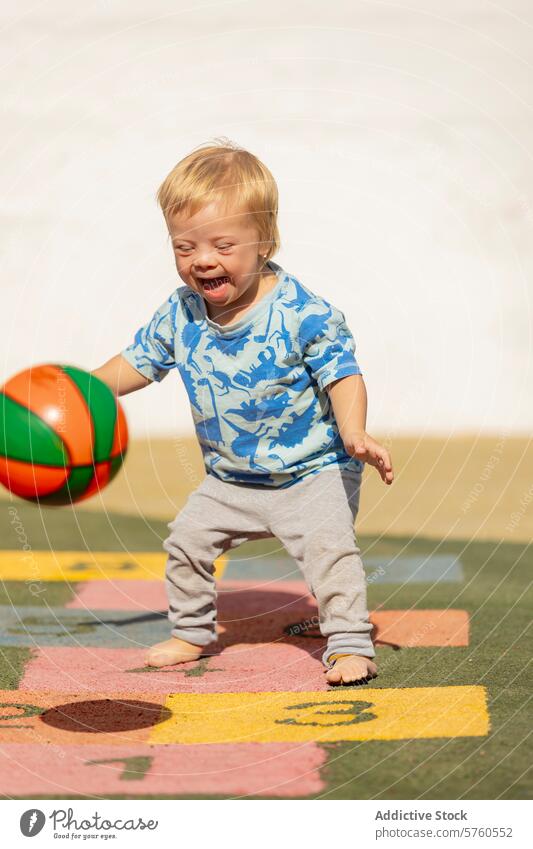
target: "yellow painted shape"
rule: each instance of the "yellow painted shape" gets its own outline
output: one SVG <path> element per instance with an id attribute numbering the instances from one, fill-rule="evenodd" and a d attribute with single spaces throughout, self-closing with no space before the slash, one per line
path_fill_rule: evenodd
<path id="1" fill-rule="evenodd" d="M 0 551 L 0 580 L 35 581 L 62 581 L 75 582 L 93 580 L 164 580 L 167 552 L 108 552 L 86 551 L 42 551 L 30 549 L 26 551 L 20 550 L 8 550 Z M 215 577 L 222 578 L 228 558 L 225 554 L 215 562 Z"/>
<path id="2" fill-rule="evenodd" d="M 276 692 L 203 694 L 185 693 L 168 695 L 165 705 L 173 714 L 170 718 L 152 729 L 148 742 L 154 744 L 203 744 L 249 742 L 281 742 L 383 740 L 487 735 L 490 726 L 485 687 L 479 686 L 452 686 L 448 687 L 380 689 L 343 689 L 318 692 Z"/>
<path id="3" fill-rule="evenodd" d="M 227 566 L 228 560 L 229 559 L 227 555 L 223 555 L 216 559 L 214 563 L 215 568 L 214 575 L 216 579 L 220 580 L 223 576 Z"/>

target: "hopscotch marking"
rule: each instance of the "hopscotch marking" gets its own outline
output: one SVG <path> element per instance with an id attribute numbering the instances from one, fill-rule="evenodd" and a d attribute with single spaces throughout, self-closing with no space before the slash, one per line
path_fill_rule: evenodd
<path id="1" fill-rule="evenodd" d="M 185 693 L 168 695 L 165 705 L 172 715 L 165 721 L 150 730 L 149 743 L 176 743 L 199 744 L 261 742 L 347 741 L 472 736 L 485 736 L 489 731 L 489 721 L 485 688 L 480 686 L 381 689 L 343 688 L 322 692 L 282 692 L 199 694 Z"/>
<path id="2" fill-rule="evenodd" d="M 29 552 L 18 550 L 0 550 L 0 578 L 4 581 L 65 581 L 71 583 L 99 580 L 163 580 L 165 576 L 165 568 L 167 556 L 165 552 L 145 552 L 45 551 L 33 550 Z M 223 555 L 215 561 L 215 577 L 219 579 L 223 576 L 227 560 L 227 555 Z"/>
<path id="3" fill-rule="evenodd" d="M 166 781 L 151 792 L 168 793 L 167 776 L 151 775 L 155 758 L 173 756 L 185 744 L 194 758 L 197 751 L 213 751 L 213 775 L 218 768 L 221 756 L 214 757 L 215 746 L 240 753 L 255 744 L 292 746 L 311 745 L 325 758 L 318 742 L 445 738 L 485 736 L 490 728 L 486 689 L 479 686 L 380 689 L 357 687 L 297 692 L 287 690 L 251 692 L 249 680 L 245 692 L 199 693 L 170 693 L 162 686 L 160 693 L 135 694 L 114 688 L 105 694 L 110 710 L 110 728 L 87 729 L 82 695 L 12 691 L 1 693 L 0 739 L 7 754 L 10 747 L 27 747 L 29 759 L 33 762 L 34 752 L 55 746 L 88 751 L 84 766 L 100 784 L 104 773 L 110 784 L 103 792 L 121 792 L 120 783 Z M 78 582 L 163 581 L 167 554 L 160 552 L 33 551 L 27 554 L 18 550 L 0 552 L 0 577 L 4 580 L 25 580 Z M 462 578 L 461 562 L 454 558 L 426 563 L 407 558 L 388 565 L 396 581 L 431 580 L 456 581 Z M 135 727 L 114 728 L 116 710 L 134 696 L 154 714 L 153 724 Z M 79 731 L 47 725 L 41 716 L 52 708 L 80 703 Z M 39 619 L 36 642 L 45 630 L 69 628 L 71 618 L 58 612 L 58 621 L 51 623 Z M 86 630 L 94 631 L 94 623 L 82 621 L 77 610 L 77 638 L 83 641 Z M 220 580 L 231 562 L 226 554 L 215 562 L 215 576 Z M 467 644 L 468 615 L 463 611 L 453 611 L 463 615 L 465 634 L 457 644 Z M 257 780 L 254 753 L 247 782 Z M 416 611 L 425 620 L 419 624 L 429 631 L 428 611 Z M 289 636 L 299 636 L 301 622 L 294 622 Z M 172 789 L 179 794 L 191 791 L 180 784 Z M 374 564 L 367 559 L 365 566 L 384 566 L 382 557 Z M 105 621 L 108 640 L 110 623 L 122 629 L 123 624 Z M 87 782 L 87 771 L 79 782 L 80 793 Z M 206 792 L 202 775 L 196 792 Z M 304 796 L 321 788 L 317 788 L 304 788 Z M 221 786 L 218 775 L 214 792 L 220 792 Z M 59 633 L 46 633 L 58 643 Z M 393 617 L 398 611 L 383 611 Z M 134 748 L 126 753 L 124 743 Z M 286 560 L 280 567 L 288 572 Z M 293 786 L 291 795 L 300 795 Z M 20 776 L 25 786 L 27 776 Z"/>
<path id="4" fill-rule="evenodd" d="M 0 692 L 0 742 L 52 742 L 92 744 L 98 741 L 116 745 L 143 741 L 150 745 L 187 744 L 281 743 L 446 738 L 486 736 L 490 727 L 485 688 L 480 686 L 379 689 L 354 687 L 337 689 L 330 691 L 154 694 L 131 700 L 131 696 L 117 693 L 89 702 L 78 695 L 24 693 L 24 702 L 17 691 Z M 51 710 L 56 718 L 53 725 L 46 721 L 44 713 Z M 93 706 L 97 712 L 91 719 Z"/>
<path id="5" fill-rule="evenodd" d="M 229 746 L 150 746 L 145 743 L 110 746 L 103 742 L 84 745 L 70 744 L 65 746 L 64 742 L 50 745 L 19 743 L 0 744 L 0 751 L 5 767 L 0 772 L 0 792 L 10 797 L 33 798 L 37 795 L 75 795 L 103 797 L 108 795 L 139 794 L 140 799 L 148 795 L 156 797 L 172 794 L 193 796 L 207 794 L 276 796 L 286 798 L 306 797 L 326 789 L 320 771 L 327 759 L 327 751 L 315 743 L 301 744 L 263 744 L 258 751 L 256 744 Z"/>
<path id="6" fill-rule="evenodd" d="M 412 583 L 452 583 L 464 581 L 464 572 L 460 558 L 455 555 L 439 554 L 397 556 L 363 555 L 363 562 L 369 583 L 399 584 Z M 237 554 L 230 555 L 225 575 L 227 580 L 236 581 L 244 580 L 251 581 L 285 581 L 292 582 L 300 578 L 301 574 L 294 560 L 290 557 L 265 555 L 258 557 L 244 559 Z"/>

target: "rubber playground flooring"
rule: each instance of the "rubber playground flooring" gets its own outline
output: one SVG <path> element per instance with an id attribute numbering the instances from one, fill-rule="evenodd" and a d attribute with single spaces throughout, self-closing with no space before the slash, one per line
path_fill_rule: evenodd
<path id="1" fill-rule="evenodd" d="M 532 557 L 526 545 L 497 542 L 440 541 L 421 538 L 358 536 L 365 563 L 379 675 L 365 686 L 328 687 L 320 660 L 323 644 L 317 626 L 317 611 L 292 561 L 274 538 L 245 544 L 216 563 L 219 586 L 219 640 L 207 656 L 181 667 L 144 668 L 145 647 L 169 636 L 161 542 L 167 534 L 167 523 L 70 509 L 41 510 L 23 502 L 5 502 L 0 555 L 1 596 L 0 617 L 0 796 L 7 798 L 523 798 L 529 795 L 527 738 L 530 732 L 526 642 L 532 601 L 526 593 Z"/>

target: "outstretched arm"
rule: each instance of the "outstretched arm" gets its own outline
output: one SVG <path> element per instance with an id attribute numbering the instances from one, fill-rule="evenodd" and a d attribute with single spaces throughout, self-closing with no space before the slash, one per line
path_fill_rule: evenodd
<path id="1" fill-rule="evenodd" d="M 117 354 L 100 367 L 90 372 L 104 382 L 110 387 L 115 396 L 121 396 L 138 390 L 150 384 L 152 381 L 145 377 L 130 364 L 121 354 Z"/>
<path id="2" fill-rule="evenodd" d="M 339 379 L 328 384 L 326 388 L 330 398 L 338 428 L 346 450 L 351 455 L 364 462 L 376 467 L 385 483 L 390 485 L 395 477 L 389 452 L 366 432 L 367 398 L 366 388 L 362 375 L 354 374 Z"/>

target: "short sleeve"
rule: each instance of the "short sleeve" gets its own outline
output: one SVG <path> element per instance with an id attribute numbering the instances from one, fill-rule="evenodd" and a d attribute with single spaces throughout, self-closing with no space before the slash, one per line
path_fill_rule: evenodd
<path id="1" fill-rule="evenodd" d="M 321 391 L 330 383 L 345 376 L 362 374 L 355 356 L 355 342 L 352 334 L 347 325 L 344 314 L 335 307 L 323 301 L 311 301 L 301 310 L 300 339 L 303 360 L 310 370 Z"/>
<path id="2" fill-rule="evenodd" d="M 134 368 L 151 381 L 160 382 L 172 368 L 176 368 L 175 353 L 175 306 L 172 295 L 154 314 L 150 321 L 136 332 L 133 342 L 120 353 Z"/>

